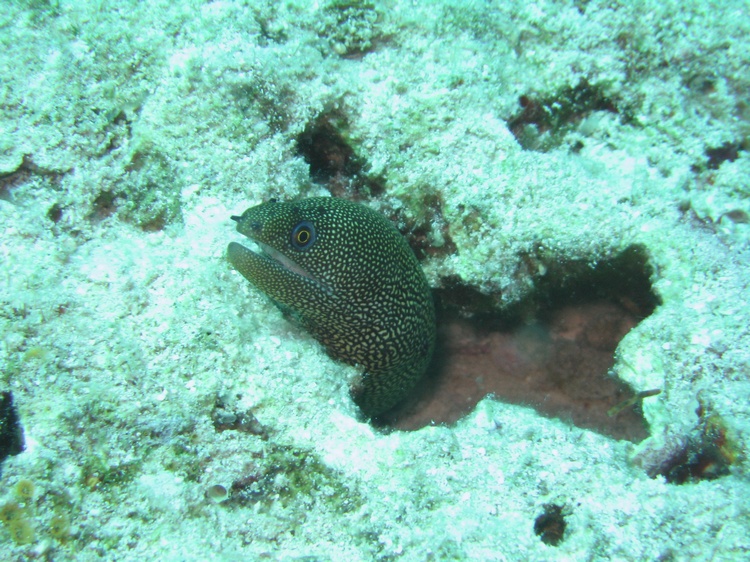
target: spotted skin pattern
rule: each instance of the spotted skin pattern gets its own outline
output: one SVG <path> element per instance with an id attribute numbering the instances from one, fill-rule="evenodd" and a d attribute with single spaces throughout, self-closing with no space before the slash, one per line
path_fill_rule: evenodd
<path id="1" fill-rule="evenodd" d="M 365 206 L 341 199 L 321 197 L 289 202 L 271 201 L 248 209 L 239 217 L 232 217 L 237 223 L 237 230 L 260 246 L 261 251 L 256 253 L 235 242 L 228 245 L 228 260 L 243 276 L 292 316 L 322 344 L 333 358 L 363 368 L 363 376 L 352 386 L 352 398 L 366 416 L 373 417 L 387 411 L 404 399 L 423 375 L 430 361 L 435 343 L 435 313 L 431 293 L 422 269 L 406 241 L 387 218 Z"/>

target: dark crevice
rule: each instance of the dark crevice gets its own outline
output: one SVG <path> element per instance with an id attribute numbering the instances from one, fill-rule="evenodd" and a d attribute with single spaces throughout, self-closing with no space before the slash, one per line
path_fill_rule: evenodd
<path id="1" fill-rule="evenodd" d="M 707 159 L 706 166 L 708 169 L 715 170 L 719 169 L 722 164 L 727 161 L 732 162 L 736 160 L 739 156 L 739 151 L 746 149 L 741 142 L 727 142 L 720 146 L 712 148 L 710 147 L 705 150 L 705 152 Z"/>
<path id="2" fill-rule="evenodd" d="M 297 151 L 308 164 L 312 181 L 325 186 L 333 196 L 358 201 L 381 194 L 385 191 L 384 179 L 376 177 L 371 177 L 367 172 L 369 165 L 366 160 L 358 156 L 346 138 L 348 127 L 347 121 L 340 112 L 331 111 L 323 114 L 309 124 L 297 138 Z"/>
<path id="3" fill-rule="evenodd" d="M 539 97 L 533 94 L 523 95 L 519 98 L 520 111 L 508 120 L 508 127 L 524 149 L 544 152 L 560 146 L 565 141 L 565 136 L 587 116 L 596 111 L 605 111 L 621 115 L 625 122 L 632 120 L 627 114 L 623 114 L 618 106 L 618 101 L 605 93 L 603 88 L 583 80 L 574 87 L 567 86 L 548 97 Z"/>
<path id="4" fill-rule="evenodd" d="M 428 375 L 409 401 L 380 419 L 380 423 L 397 429 L 410 430 L 436 423 L 452 423 L 471 412 L 478 401 L 490 394 L 498 400 L 533 407 L 543 415 L 560 418 L 580 427 L 591 429 L 616 438 L 637 442 L 649 436 L 637 394 L 619 379 L 613 370 L 615 350 L 621 339 L 660 304 L 650 285 L 651 270 L 643 247 L 632 246 L 614 258 L 596 261 L 545 259 L 545 274 L 536 280 L 536 289 L 528 298 L 514 306 L 501 308 L 501 295 L 485 295 L 455 279 L 447 279 L 444 287 L 434 291 L 438 310 L 438 350 Z M 617 409 L 623 402 L 629 406 Z"/>
<path id="5" fill-rule="evenodd" d="M 13 402 L 13 397 L 11 392 L 0 392 L 0 470 L 3 461 L 9 456 L 17 455 L 24 450 L 24 442 L 23 433 L 18 414 Z"/>
<path id="6" fill-rule="evenodd" d="M 695 162 L 691 167 L 692 172 L 698 175 L 702 182 L 712 184 L 714 175 L 710 171 L 718 170 L 725 162 L 733 162 L 739 157 L 741 152 L 748 150 L 750 142 L 746 139 L 742 141 L 729 141 L 714 147 L 706 147 L 704 151 L 705 159 Z"/>
<path id="7" fill-rule="evenodd" d="M 353 150 L 346 141 L 338 129 L 344 124 L 332 114 L 324 114 L 306 127 L 302 134 L 297 137 L 298 151 L 309 165 L 311 179 L 318 183 L 327 183 L 337 176 L 341 175 L 350 177 L 356 174 L 361 168 L 361 163 L 356 157 Z"/>

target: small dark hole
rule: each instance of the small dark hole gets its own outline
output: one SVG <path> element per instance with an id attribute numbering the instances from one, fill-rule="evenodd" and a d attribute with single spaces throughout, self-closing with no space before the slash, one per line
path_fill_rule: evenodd
<path id="1" fill-rule="evenodd" d="M 91 211 L 88 218 L 95 222 L 101 221 L 113 215 L 117 209 L 116 202 L 118 197 L 115 193 L 107 191 L 102 191 L 91 204 Z"/>
<path id="2" fill-rule="evenodd" d="M 53 223 L 57 223 L 62 219 L 63 210 L 61 206 L 57 203 L 55 203 L 48 209 L 47 216 Z"/>
<path id="3" fill-rule="evenodd" d="M 534 526 L 535 534 L 546 544 L 552 546 L 556 546 L 562 541 L 566 527 L 566 523 L 563 514 L 563 507 L 555 504 L 546 504 L 544 507 L 544 512 L 535 519 Z"/>

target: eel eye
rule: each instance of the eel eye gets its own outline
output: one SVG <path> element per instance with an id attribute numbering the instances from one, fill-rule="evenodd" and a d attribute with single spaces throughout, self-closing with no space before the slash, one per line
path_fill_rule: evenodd
<path id="1" fill-rule="evenodd" d="M 307 221 L 303 221 L 295 226 L 292 232 L 291 241 L 293 247 L 299 250 L 304 250 L 313 245 L 316 239 L 315 229 L 312 223 Z"/>

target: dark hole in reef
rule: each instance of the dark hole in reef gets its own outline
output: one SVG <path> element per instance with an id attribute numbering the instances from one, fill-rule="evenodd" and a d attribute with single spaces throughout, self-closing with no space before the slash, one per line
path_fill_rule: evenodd
<path id="1" fill-rule="evenodd" d="M 532 94 L 519 96 L 520 111 L 507 121 L 510 130 L 524 149 L 545 152 L 560 145 L 569 131 L 594 111 L 605 111 L 620 115 L 625 123 L 631 119 L 626 112 L 622 113 L 618 105 L 619 101 L 607 95 L 601 86 L 582 80 L 574 87 L 566 86 L 548 97 L 542 98 Z"/>
<path id="2" fill-rule="evenodd" d="M 323 115 L 307 126 L 303 132 L 297 137 L 298 152 L 310 166 L 310 175 L 314 182 L 326 183 L 336 176 L 341 174 L 349 176 L 355 173 L 360 166 L 352 149 L 340 133 L 332 116 Z"/>
<path id="3" fill-rule="evenodd" d="M 58 223 L 62 219 L 63 213 L 63 209 L 58 203 L 54 203 L 47 211 L 47 215 L 48 219 L 54 223 Z"/>
<path id="4" fill-rule="evenodd" d="M 705 159 L 695 162 L 691 167 L 692 172 L 696 174 L 702 174 L 709 170 L 717 170 L 726 162 L 733 162 L 740 156 L 740 152 L 750 149 L 750 141 L 745 140 L 743 141 L 729 141 L 714 147 L 707 147 L 704 151 Z M 703 180 L 708 181 L 713 177 L 709 174 Z"/>
<path id="5" fill-rule="evenodd" d="M 607 415 L 614 407 L 635 396 L 635 392 L 612 373 L 615 348 L 628 331 L 653 312 L 659 302 L 650 285 L 651 271 L 644 248 L 632 246 L 614 258 L 596 262 L 551 260 L 545 264 L 546 274 L 536 280 L 536 290 L 529 298 L 510 309 L 498 310 L 499 296 L 484 295 L 472 288 L 454 282 L 434 291 L 438 312 L 438 349 L 428 374 L 407 402 L 377 419 L 377 423 L 396 429 L 412 430 L 433 424 L 452 423 L 470 412 L 483 397 L 492 394 L 500 401 L 533 407 L 542 414 L 567 420 L 575 425 L 617 438 L 638 442 L 649 436 L 638 401 L 614 415 Z"/>
<path id="6" fill-rule="evenodd" d="M 555 504 L 545 504 L 543 513 L 536 517 L 534 524 L 534 533 L 546 544 L 552 546 L 557 546 L 562 540 L 565 532 L 566 524 L 563 512 L 563 507 Z"/>
<path id="7" fill-rule="evenodd" d="M 358 156 L 345 137 L 348 126 L 345 118 L 338 112 L 331 111 L 323 114 L 307 125 L 305 129 L 296 139 L 298 152 L 309 165 L 311 178 L 314 182 L 325 185 L 332 195 L 357 201 L 368 197 L 380 195 L 385 189 L 383 179 L 367 175 L 368 164 L 365 159 Z"/>
<path id="8" fill-rule="evenodd" d="M 102 191 L 94 200 L 91 205 L 91 210 L 88 216 L 88 218 L 94 222 L 99 222 L 113 215 L 117 208 L 117 203 L 118 195 L 109 191 Z"/>
<path id="9" fill-rule="evenodd" d="M 708 159 L 706 165 L 708 169 L 715 170 L 720 168 L 721 164 L 727 161 L 732 162 L 738 158 L 740 150 L 742 150 L 742 144 L 740 143 L 727 142 L 718 147 L 705 149 L 705 153 Z"/>
<path id="10" fill-rule="evenodd" d="M 11 392 L 0 392 L 0 465 L 8 456 L 20 454 L 24 448 L 23 432 L 16 409 L 13 403 L 13 397 Z"/>

